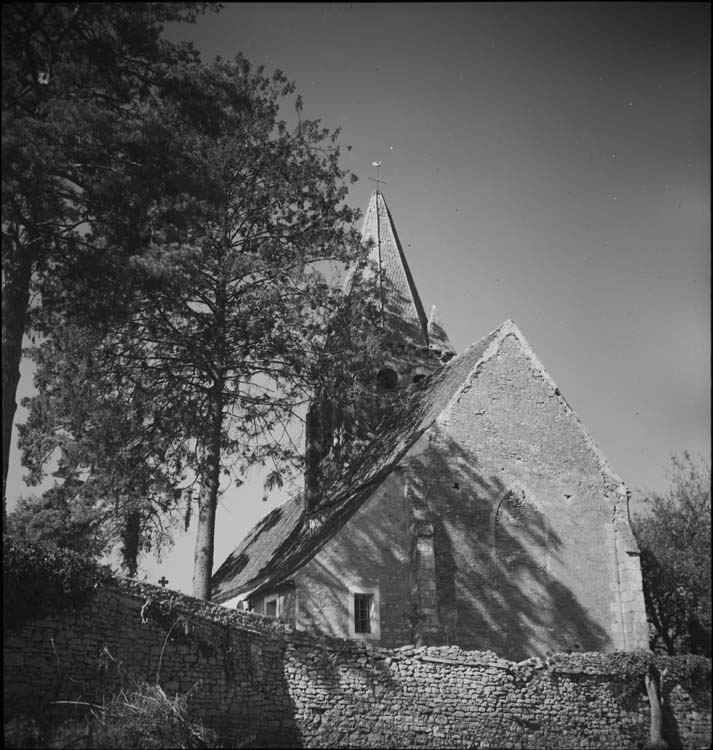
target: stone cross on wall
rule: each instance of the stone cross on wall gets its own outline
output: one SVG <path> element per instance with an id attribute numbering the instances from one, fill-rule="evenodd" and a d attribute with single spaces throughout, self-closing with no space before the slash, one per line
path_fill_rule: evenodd
<path id="1" fill-rule="evenodd" d="M 162 576 L 158 581 L 158 582 L 161 586 L 165 588 L 169 581 L 167 580 L 165 576 Z"/>

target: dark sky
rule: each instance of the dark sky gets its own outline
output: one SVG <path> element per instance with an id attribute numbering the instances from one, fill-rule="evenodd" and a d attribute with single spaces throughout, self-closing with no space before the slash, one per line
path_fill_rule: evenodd
<path id="1" fill-rule="evenodd" d="M 680 3 L 240 4 L 182 30 L 209 57 L 243 51 L 253 63 L 284 70 L 304 97 L 304 116 L 320 117 L 327 127 L 342 127 L 342 143 L 352 145 L 342 162 L 360 177 L 349 201 L 364 210 L 373 184 L 371 162 L 381 160 L 385 193 L 425 306 L 435 303 L 459 351 L 510 317 L 515 320 L 615 468 L 631 485 L 661 487 L 670 451 L 710 449 L 710 5 Z"/>
<path id="2" fill-rule="evenodd" d="M 371 162 L 380 159 L 383 189 L 425 307 L 435 303 L 453 343 L 459 351 L 510 318 L 515 321 L 616 472 L 634 489 L 664 489 L 670 453 L 686 449 L 710 457 L 710 5 L 701 3 L 586 3 L 227 4 L 220 14 L 204 16 L 196 25 L 166 30 L 171 39 L 192 39 L 207 59 L 243 52 L 253 63 L 284 70 L 304 99 L 304 117 L 321 119 L 326 127 L 342 127 L 341 143 L 352 146 L 341 162 L 360 177 L 348 201 L 364 211 L 373 185 Z M 215 563 L 219 564 L 260 516 L 279 501 L 261 502 L 259 488 L 249 485 L 224 497 Z M 150 567 L 150 579 L 165 573 L 173 585 L 189 587 L 191 536 L 163 566 Z"/>

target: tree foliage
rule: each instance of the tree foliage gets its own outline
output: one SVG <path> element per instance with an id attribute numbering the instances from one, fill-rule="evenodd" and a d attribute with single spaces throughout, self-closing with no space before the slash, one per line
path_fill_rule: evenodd
<path id="1" fill-rule="evenodd" d="M 21 497 L 15 509 L 8 515 L 6 530 L 14 539 L 24 541 L 30 544 L 43 546 L 50 549 L 63 549 L 73 551 L 97 560 L 108 551 L 110 545 L 104 526 L 104 517 L 99 507 L 82 497 L 77 497 L 75 483 L 65 482 L 54 486 L 39 497 Z"/>
<path id="2" fill-rule="evenodd" d="M 118 282 L 131 271 L 130 259 L 141 254 L 147 242 L 147 215 L 156 223 L 180 222 L 181 217 L 164 209 L 176 185 L 172 125 L 161 105 L 177 71 L 198 63 L 197 53 L 188 45 L 172 45 L 159 38 L 163 22 L 193 20 L 209 6 L 200 3 L 4 3 L 2 9 L 3 74 L 2 79 L 2 254 L 3 500 L 5 504 L 7 471 L 23 334 L 33 328 L 50 332 L 56 312 L 69 310 L 93 326 L 123 310 L 126 284 Z M 50 313 L 48 323 L 40 313 Z"/>
<path id="3" fill-rule="evenodd" d="M 35 544 L 4 534 L 3 539 L 3 627 L 14 628 L 26 622 L 63 609 L 81 606 L 91 597 L 97 584 L 110 577 L 109 569 L 99 565 L 92 559 L 71 549 L 51 548 L 43 544 Z"/>
<path id="4" fill-rule="evenodd" d="M 30 470 L 25 481 L 35 485 L 44 479 L 46 465 L 55 459 L 58 465 L 54 475 L 59 480 L 65 502 L 73 508 L 91 508 L 93 516 L 100 520 L 100 531 L 108 551 L 119 544 L 123 571 L 128 576 L 136 575 L 140 553 L 159 552 L 170 540 L 170 530 L 178 520 L 177 493 L 173 488 L 176 455 L 167 426 L 152 416 L 157 411 L 153 395 L 105 363 L 104 358 L 112 340 L 91 329 L 58 322 L 52 335 L 31 350 L 36 366 L 35 383 L 38 393 L 22 402 L 30 408 L 27 423 L 18 426 L 24 465 Z M 174 416 L 169 408 L 164 408 L 166 421 Z"/>
<path id="5" fill-rule="evenodd" d="M 36 482 L 53 451 L 61 450 L 61 475 L 79 483 L 83 494 L 112 500 L 127 524 L 121 537 L 135 567 L 135 554 L 147 540 L 146 529 L 174 509 L 180 496 L 189 512 L 195 500 L 198 514 L 193 593 L 209 597 L 216 510 L 225 475 L 240 484 L 251 465 L 267 466 L 267 487 L 282 484 L 285 471 L 302 465 L 303 447 L 294 429 L 316 387 L 343 395 L 363 386 L 377 348 L 372 342 L 378 336 L 369 300 L 353 294 L 347 302 L 329 274 L 346 264 L 362 262 L 366 255 L 353 226 L 358 213 L 343 204 L 353 177 L 339 167 L 338 134 L 302 117 L 301 99 L 295 96 L 294 126 L 279 118 L 281 106 L 295 95 L 295 88 L 279 70 L 270 76 L 238 54 L 236 60 L 183 66 L 166 75 L 160 101 L 161 121 L 172 123 L 170 154 L 174 180 L 187 175 L 190 191 L 175 185 L 128 224 L 103 214 L 92 225 L 122 246 L 133 246 L 130 235 L 141 229 L 143 254 L 130 257 L 138 282 L 123 285 L 122 316 L 109 316 L 93 332 L 46 310 L 42 319 L 49 338 L 35 349 L 38 395 L 28 401 L 31 416 L 21 432 L 24 460 Z"/>
<path id="6" fill-rule="evenodd" d="M 711 467 L 702 460 L 695 460 L 687 451 L 681 457 L 672 457 L 671 486 L 665 494 L 652 494 L 648 500 L 648 512 L 634 518 L 634 527 L 640 546 L 645 599 L 650 628 L 652 650 L 664 650 L 670 654 L 691 653 L 711 655 Z"/>

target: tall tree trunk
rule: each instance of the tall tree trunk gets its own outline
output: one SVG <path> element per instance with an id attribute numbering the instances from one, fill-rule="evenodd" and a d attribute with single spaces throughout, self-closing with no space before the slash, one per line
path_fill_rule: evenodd
<path id="1" fill-rule="evenodd" d="M 140 544 L 141 530 L 141 515 L 139 511 L 133 510 L 128 512 L 124 520 L 122 532 L 122 566 L 127 576 L 133 578 L 137 576 L 138 562 L 138 552 Z"/>
<path id="2" fill-rule="evenodd" d="M 212 331 L 212 361 L 214 368 L 212 386 L 208 395 L 208 426 L 206 463 L 203 469 L 194 560 L 193 595 L 198 598 L 209 600 L 211 593 L 211 581 L 213 564 L 216 514 L 219 486 L 221 450 L 221 436 L 223 424 L 223 404 L 225 381 L 225 375 L 227 282 L 223 275 L 218 279 L 215 291 L 215 316 Z M 230 247 L 226 215 L 224 225 L 226 249 Z"/>
<path id="3" fill-rule="evenodd" d="M 198 522 L 194 558 L 193 595 L 198 598 L 210 600 L 213 562 L 216 512 L 218 496 L 221 447 L 222 411 L 222 383 L 214 385 L 210 400 L 210 430 L 206 462 L 199 501 Z"/>
<path id="4" fill-rule="evenodd" d="M 5 270 L 5 281 L 2 291 L 2 411 L 3 525 L 6 519 L 7 481 L 12 431 L 16 409 L 16 394 L 20 376 L 20 364 L 22 356 L 22 342 L 25 331 L 30 293 L 30 285 L 34 255 L 28 248 L 21 248 L 14 253 L 14 257 Z"/>

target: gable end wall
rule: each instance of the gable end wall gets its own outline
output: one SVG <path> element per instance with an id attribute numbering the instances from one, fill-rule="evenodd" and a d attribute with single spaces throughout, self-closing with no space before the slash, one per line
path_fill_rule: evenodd
<path id="1" fill-rule="evenodd" d="M 454 642 L 466 648 L 489 648 L 511 659 L 550 652 L 646 647 L 646 624 L 637 551 L 624 541 L 627 520 L 614 476 L 551 380 L 537 365 L 518 335 L 504 335 L 435 424 L 412 450 L 405 462 L 412 492 L 423 498 L 438 526 L 435 531 L 436 583 L 444 643 Z"/>

